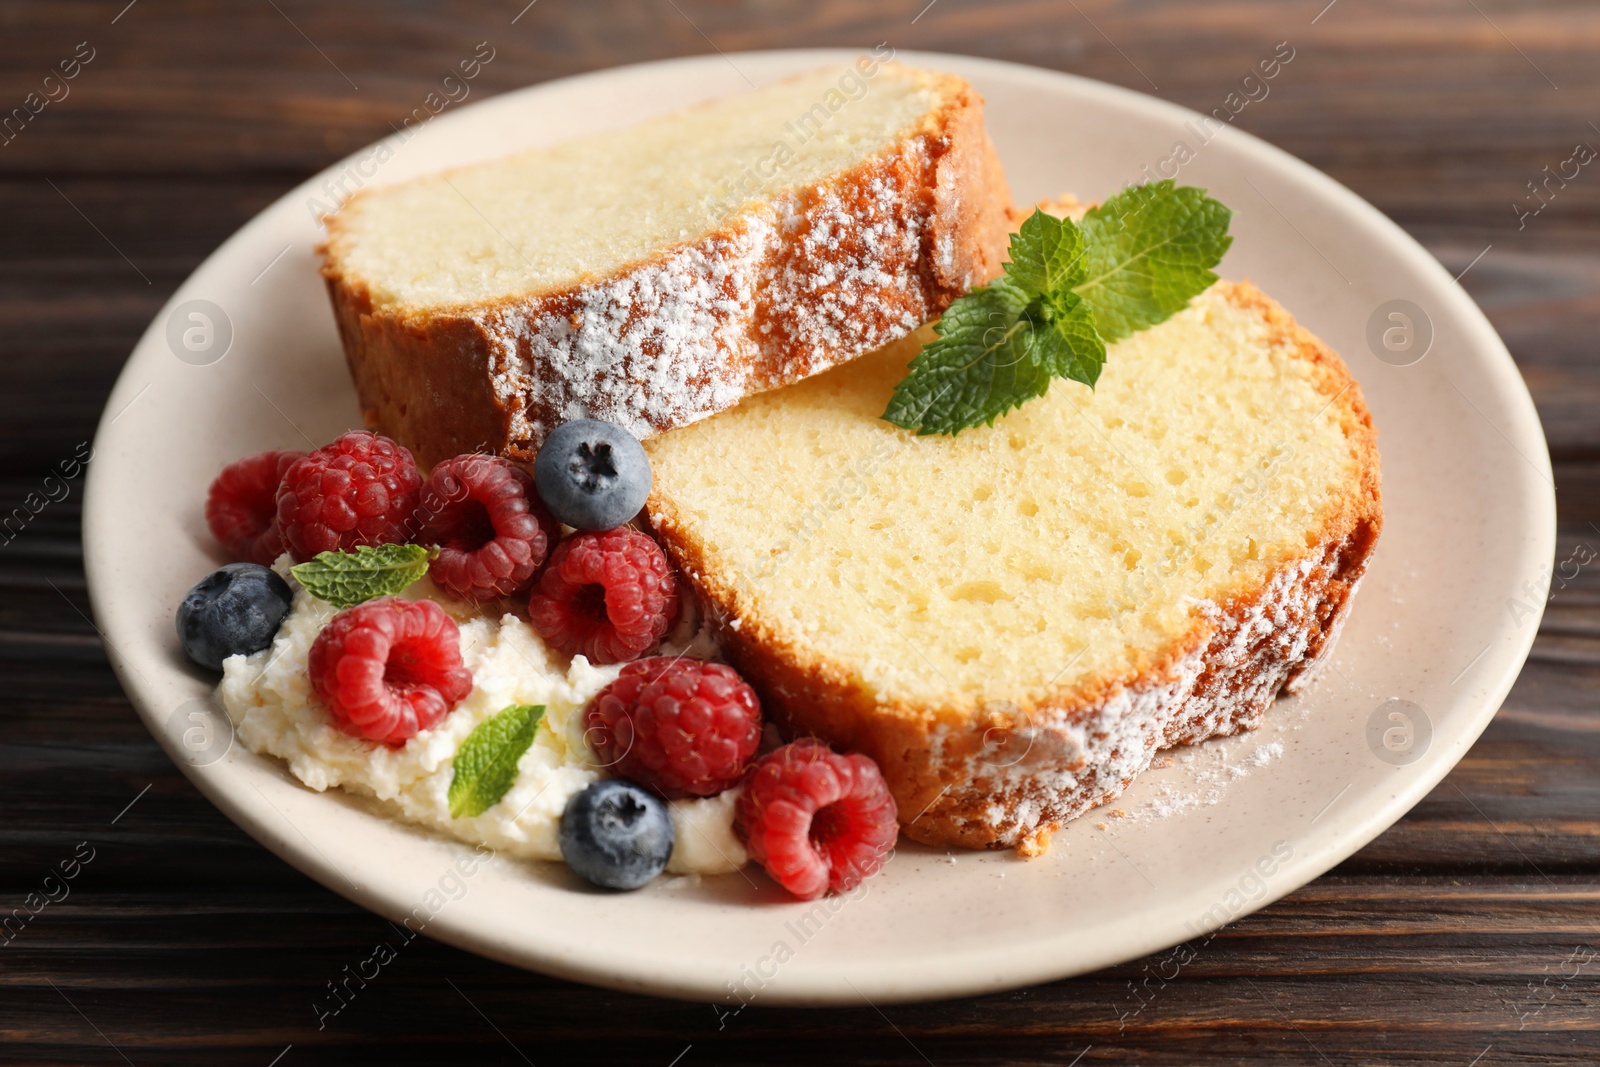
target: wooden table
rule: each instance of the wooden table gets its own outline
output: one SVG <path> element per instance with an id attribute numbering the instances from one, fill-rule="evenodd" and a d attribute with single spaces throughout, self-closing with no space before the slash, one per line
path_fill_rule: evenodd
<path id="1" fill-rule="evenodd" d="M 1391 830 L 1324 878 L 1230 927 L 1132 1016 L 1130 985 L 1150 975 L 1153 959 L 1018 992 L 948 1003 L 813 1011 L 752 1007 L 722 1030 L 711 1007 L 602 992 L 523 972 L 421 941 L 322 1031 L 311 1008 L 325 985 L 387 933 L 385 922 L 310 881 L 259 847 L 200 796 L 147 735 L 110 672 L 87 612 L 79 544 L 79 482 L 0 549 L 0 911 L 19 905 L 62 861 L 81 860 L 68 897 L 50 904 L 0 951 L 0 1060 L 7 1064 L 614 1063 L 703 1063 L 1597 1064 L 1600 1048 L 1600 563 L 1560 577 L 1528 665 L 1488 732 L 1447 780 Z M 471 98 L 610 65 L 718 50 L 868 44 L 974 53 L 1085 74 L 1209 111 L 1282 40 L 1296 59 L 1235 121 L 1341 180 L 1406 227 L 1453 271 L 1489 314 L 1520 364 L 1546 425 L 1559 488 L 1560 560 L 1600 548 L 1600 169 L 1587 165 L 1535 214 L 1528 184 L 1600 137 L 1600 8 L 1580 0 L 1297 0 L 1293 2 L 830 0 L 320 4 L 305 0 L 6 2 L 0 6 L 0 110 L 20 106 L 58 64 L 78 58 L 77 76 L 0 148 L 0 515 L 20 504 L 87 439 L 124 356 L 169 293 L 228 234 L 306 175 L 388 132 L 484 40 L 495 51 Z"/>

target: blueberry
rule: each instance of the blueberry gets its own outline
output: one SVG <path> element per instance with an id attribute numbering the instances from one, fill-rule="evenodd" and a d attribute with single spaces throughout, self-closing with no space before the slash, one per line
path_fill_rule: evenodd
<path id="1" fill-rule="evenodd" d="M 200 665 L 217 671 L 229 655 L 257 652 L 269 646 L 291 606 L 293 596 L 287 583 L 270 568 L 252 563 L 233 563 L 218 569 L 193 587 L 181 603 L 176 616 L 178 634 L 188 656 Z"/>
<path id="2" fill-rule="evenodd" d="M 598 886 L 615 889 L 637 889 L 654 879 L 665 867 L 674 846 L 675 831 L 665 802 L 632 782 L 620 779 L 607 779 L 592 784 L 569 799 L 560 821 L 559 842 L 563 857 L 576 873 Z"/>
<path id="3" fill-rule="evenodd" d="M 560 521 L 577 529 L 601 531 L 619 527 L 634 517 L 644 505 L 651 488 L 651 473 L 648 458 L 640 444 L 627 430 L 613 423 L 588 418 L 562 424 L 546 439 L 537 456 L 534 469 L 537 492 L 551 514 Z"/>

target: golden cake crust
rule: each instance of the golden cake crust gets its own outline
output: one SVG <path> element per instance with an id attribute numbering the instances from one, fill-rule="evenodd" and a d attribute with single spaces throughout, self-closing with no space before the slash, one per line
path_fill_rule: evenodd
<path id="1" fill-rule="evenodd" d="M 617 422 L 642 438 L 693 422 L 738 403 L 744 396 L 794 382 L 904 336 L 972 287 L 997 275 L 1005 257 L 1012 203 L 1000 164 L 983 126 L 983 100 L 962 78 L 910 71 L 933 87 L 940 103 L 896 146 L 814 185 L 745 206 L 714 231 L 604 276 L 562 289 L 446 308 L 376 304 L 367 283 L 346 269 L 340 246 L 351 238 L 342 214 L 330 217 L 322 268 L 366 425 L 409 446 L 424 465 L 464 452 L 486 450 L 531 463 L 545 434 L 565 420 L 587 416 Z"/>
<path id="2" fill-rule="evenodd" d="M 657 493 L 647 509 L 653 528 L 706 607 L 726 656 L 757 688 L 767 710 L 787 736 L 813 735 L 876 759 L 894 793 L 908 837 L 933 845 L 1015 849 L 1036 855 L 1064 822 L 1119 794 L 1161 749 L 1252 728 L 1278 693 L 1302 685 L 1335 639 L 1378 537 L 1382 520 L 1376 435 L 1359 387 L 1337 355 L 1252 284 L 1221 281 L 1214 295 L 1261 318 L 1271 345 L 1313 365 L 1316 386 L 1336 414 L 1357 459 L 1349 484 L 1332 494 L 1304 552 L 1285 560 L 1257 585 L 1196 616 L 1190 631 L 1132 676 L 1104 676 L 1021 705 L 1004 698 L 941 707 L 903 701 L 880 703 L 848 663 L 828 661 L 791 642 L 733 576 L 718 573 L 669 500 Z"/>

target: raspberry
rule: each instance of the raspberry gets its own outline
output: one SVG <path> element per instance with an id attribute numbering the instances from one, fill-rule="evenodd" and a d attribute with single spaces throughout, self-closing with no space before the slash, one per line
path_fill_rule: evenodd
<path id="1" fill-rule="evenodd" d="M 838 755 L 818 740 L 806 738 L 772 751 L 753 764 L 735 807 L 735 829 L 751 853 L 771 877 L 800 899 L 815 899 L 828 890 L 845 893 L 881 868 L 898 834 L 896 805 L 878 768 L 870 758 L 859 754 Z"/>
<path id="2" fill-rule="evenodd" d="M 296 562 L 303 562 L 326 550 L 348 551 L 358 546 L 407 541 L 407 526 L 417 509 L 421 479 L 409 450 L 388 439 L 365 431 L 352 431 L 295 462 L 285 473 L 277 494 L 277 521 L 285 543 Z"/>
<path id="3" fill-rule="evenodd" d="M 418 542 L 439 545 L 439 554 L 430 564 L 429 575 L 439 586 L 464 599 L 482 601 L 512 594 L 526 588 L 559 535 L 559 527 L 536 497 L 532 476 L 511 462 L 496 456 L 468 454 L 436 464 L 423 491 L 415 522 Z"/>
<path id="4" fill-rule="evenodd" d="M 271 450 L 250 456 L 225 466 L 210 486 L 205 503 L 205 517 L 211 533 L 237 561 L 271 565 L 285 548 L 275 523 L 277 490 L 286 470 L 305 454 L 299 451 Z"/>
<path id="5" fill-rule="evenodd" d="M 309 672 L 315 692 L 327 706 L 336 725 L 348 735 L 399 746 L 418 732 L 432 728 L 472 690 L 472 675 L 462 664 L 458 626 L 437 603 L 388 597 L 341 610 L 316 637 L 309 654 Z"/>
<path id="6" fill-rule="evenodd" d="M 586 736 L 609 772 L 634 781 L 667 799 L 714 795 L 739 782 L 761 739 L 760 707 L 754 692 L 730 666 L 679 657 L 652 657 L 626 665 L 617 679 L 593 698 L 585 713 Z"/>
<path id="7" fill-rule="evenodd" d="M 551 646 L 568 655 L 584 654 L 595 665 L 629 661 L 656 645 L 671 627 L 679 611 L 678 584 L 661 549 L 651 537 L 626 527 L 602 532 L 580 532 L 561 542 L 553 551 L 529 600 L 530 623 Z"/>

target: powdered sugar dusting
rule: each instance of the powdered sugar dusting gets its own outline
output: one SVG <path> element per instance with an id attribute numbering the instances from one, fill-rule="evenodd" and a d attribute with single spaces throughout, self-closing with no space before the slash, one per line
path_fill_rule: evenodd
<path id="1" fill-rule="evenodd" d="M 1177 815 L 1190 810 L 1212 806 L 1224 800 L 1231 784 L 1270 764 L 1284 754 L 1284 746 L 1280 740 L 1258 745 L 1235 761 L 1232 756 L 1237 746 L 1213 742 L 1192 746 L 1181 751 L 1175 761 L 1181 772 L 1181 784 L 1162 782 L 1151 800 L 1123 814 L 1130 822 Z"/>
<path id="2" fill-rule="evenodd" d="M 772 229 L 771 219 L 755 213 L 736 231 L 710 238 L 560 300 L 539 300 L 480 312 L 475 319 L 493 343 L 495 372 L 492 378 L 497 398 L 510 413 L 513 441 L 540 441 L 558 422 L 587 417 L 616 422 L 640 437 L 650 436 L 663 422 L 681 425 L 736 403 L 743 391 L 737 369 L 752 362 L 756 345 L 737 325 L 753 316 L 755 277 Z M 523 402 L 537 396 L 536 406 Z"/>
<path id="3" fill-rule="evenodd" d="M 1259 746 L 1252 752 L 1247 761 L 1250 766 L 1255 767 L 1265 766 L 1283 755 L 1284 747 L 1281 741 L 1275 741 L 1268 744 Z"/>
<path id="4" fill-rule="evenodd" d="M 797 381 L 908 334 L 936 311 L 930 270 L 924 270 L 923 240 L 934 228 L 932 199 L 914 194 L 933 180 L 934 162 L 922 139 L 913 139 L 878 160 L 867 182 L 824 183 L 745 207 L 712 234 L 617 275 L 563 293 L 511 301 L 471 312 L 469 318 L 487 340 L 493 395 L 508 417 L 511 448 L 530 451 L 559 422 L 587 416 L 620 423 L 640 438 L 697 421 L 737 403 L 744 395 Z"/>
<path id="5" fill-rule="evenodd" d="M 1280 567 L 1259 596 L 1225 610 L 1209 603 L 1197 605 L 1197 613 L 1215 627 L 1208 641 L 1174 663 L 1165 676 L 1120 689 L 1092 706 L 1036 709 L 1008 731 L 1003 751 L 1023 753 L 1009 762 L 990 747 L 956 756 L 962 735 L 936 733 L 928 755 L 937 775 L 954 783 L 924 817 L 965 837 L 981 835 L 996 844 L 1034 849 L 1038 835 L 1120 795 L 1163 749 L 1189 745 L 1176 758 L 1186 766 L 1185 785 L 1162 784 L 1153 800 L 1133 817 L 1165 817 L 1218 802 L 1229 784 L 1283 756 L 1282 741 L 1262 743 L 1237 760 L 1228 746 L 1196 746 L 1202 740 L 1253 729 L 1292 676 L 1301 684 L 1318 663 L 1306 663 L 1312 640 L 1321 631 L 1331 642 L 1350 603 L 1347 590 L 1365 567 L 1365 558 L 1354 561 L 1355 573 L 1340 573 L 1342 544 L 1333 544 L 1314 554 Z"/>
<path id="6" fill-rule="evenodd" d="M 819 370 L 841 361 L 841 353 L 864 351 L 894 340 L 920 325 L 931 313 L 918 276 L 912 271 L 885 269 L 896 264 L 916 264 L 925 220 L 893 171 L 870 181 L 865 194 L 847 202 L 832 190 L 821 193 L 804 213 L 784 220 L 797 252 L 769 266 L 762 276 L 762 290 L 769 317 L 806 363 Z M 909 149 L 905 163 L 918 172 L 926 167 L 926 153 L 917 145 Z M 791 314 L 784 309 L 804 309 Z"/>

